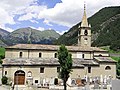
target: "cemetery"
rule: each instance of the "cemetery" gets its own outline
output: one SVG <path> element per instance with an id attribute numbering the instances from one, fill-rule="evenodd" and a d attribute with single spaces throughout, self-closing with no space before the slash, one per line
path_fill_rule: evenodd
<path id="1" fill-rule="evenodd" d="M 103 77 L 102 75 L 99 77 L 88 77 L 87 75 L 83 78 L 68 78 L 67 85 L 67 89 L 70 90 L 112 90 L 112 77 L 110 76 L 106 77 L 108 76 Z M 63 83 L 61 79 L 56 79 L 58 78 L 54 79 L 53 78 L 49 79 L 43 79 L 42 81 L 42 78 L 40 84 L 36 85 L 38 88 L 48 88 L 50 90 L 63 90 Z"/>

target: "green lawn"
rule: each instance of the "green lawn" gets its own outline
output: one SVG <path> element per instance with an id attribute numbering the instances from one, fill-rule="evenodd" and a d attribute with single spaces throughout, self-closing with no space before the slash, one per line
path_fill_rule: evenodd
<path id="1" fill-rule="evenodd" d="M 104 46 L 99 48 L 106 50 L 110 53 L 116 53 L 120 54 L 120 51 L 115 51 L 110 49 L 109 46 Z"/>
<path id="2" fill-rule="evenodd" d="M 114 56 L 110 57 L 116 61 L 118 61 L 120 58 L 120 57 L 112 57 Z"/>

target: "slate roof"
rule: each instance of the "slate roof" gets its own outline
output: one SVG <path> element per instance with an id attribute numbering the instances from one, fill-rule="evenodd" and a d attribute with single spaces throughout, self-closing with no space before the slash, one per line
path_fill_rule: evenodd
<path id="1" fill-rule="evenodd" d="M 49 45 L 35 44 L 17 44 L 17 45 L 6 47 L 6 49 L 26 49 L 39 50 L 55 50 L 55 51 L 59 49 L 60 45 Z M 96 47 L 89 47 L 91 48 L 86 47 L 74 46 L 66 46 L 69 51 L 101 51 L 105 52 L 107 51 Z"/>
<path id="2" fill-rule="evenodd" d="M 3 61 L 3 66 L 8 65 L 14 66 L 15 65 L 25 65 L 23 66 L 27 65 L 34 66 L 32 65 L 36 65 L 43 66 L 41 65 L 50 66 L 59 66 L 59 63 L 57 58 L 33 58 L 29 59 L 25 58 L 19 58 L 15 59 L 5 58 Z M 73 67 L 85 67 L 83 66 L 87 64 L 90 65 L 100 65 L 98 63 L 93 60 L 87 60 L 75 58 L 73 60 Z"/>
<path id="3" fill-rule="evenodd" d="M 115 63 L 117 62 L 110 57 L 94 57 L 97 62 L 101 62 L 108 63 Z"/>

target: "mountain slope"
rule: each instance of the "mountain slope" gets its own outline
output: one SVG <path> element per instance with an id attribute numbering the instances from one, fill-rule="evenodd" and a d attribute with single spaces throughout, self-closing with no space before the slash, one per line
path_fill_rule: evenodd
<path id="1" fill-rule="evenodd" d="M 5 37 L 5 43 L 6 41 L 7 45 L 11 45 L 21 43 L 39 43 L 48 44 L 52 44 L 53 41 L 60 36 L 60 35 L 53 30 L 49 30 L 41 31 L 33 29 L 29 27 L 27 28 L 21 28 L 14 31 Z"/>
<path id="2" fill-rule="evenodd" d="M 3 36 L 7 36 L 10 32 L 9 32 L 5 30 L 0 28 L 0 36 L 5 37 Z"/>
<path id="3" fill-rule="evenodd" d="M 0 28 L 0 46 L 4 46 L 2 47 L 7 46 L 4 41 L 4 37 L 8 35 L 9 34 L 11 33 L 5 30 Z"/>
<path id="4" fill-rule="evenodd" d="M 120 42 L 120 30 L 119 32 L 120 28 L 120 6 L 116 7 L 107 7 L 102 9 L 95 14 L 91 17 L 88 20 L 92 27 L 91 29 L 92 31 L 92 43 L 93 41 L 92 45 L 94 46 L 98 46 L 111 45 L 115 42 L 113 41 L 117 41 L 119 40 Z M 78 27 L 80 24 L 79 22 L 78 24 L 72 27 L 69 31 L 65 33 L 59 38 L 58 39 L 55 43 L 58 44 L 64 44 L 68 45 L 77 44 L 77 37 Z"/>

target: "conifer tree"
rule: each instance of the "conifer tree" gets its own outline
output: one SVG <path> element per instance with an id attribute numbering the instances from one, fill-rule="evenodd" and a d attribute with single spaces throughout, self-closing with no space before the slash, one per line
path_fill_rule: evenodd
<path id="1" fill-rule="evenodd" d="M 63 45 L 61 45 L 58 51 L 58 60 L 59 58 L 58 62 L 60 63 L 60 70 L 59 75 L 60 77 L 63 81 L 64 86 L 64 90 L 68 89 L 65 87 L 67 87 L 66 84 L 67 81 L 70 75 L 69 75 L 72 71 L 72 59 L 71 55 L 68 51 L 66 47 Z"/>

